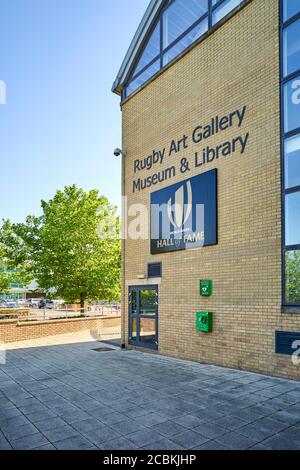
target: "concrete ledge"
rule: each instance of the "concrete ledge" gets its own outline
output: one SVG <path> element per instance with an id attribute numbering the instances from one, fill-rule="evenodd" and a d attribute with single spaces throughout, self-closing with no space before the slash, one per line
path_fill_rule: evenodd
<path id="1" fill-rule="evenodd" d="M 1 319 L 0 317 L 0 325 L 5 324 L 15 324 L 19 321 L 18 320 L 17 318 L 11 319 Z"/>
<path id="2" fill-rule="evenodd" d="M 161 278 L 147 278 L 143 279 L 137 279 L 127 280 L 126 283 L 127 286 L 132 287 L 136 286 L 159 285 L 161 284 Z"/>

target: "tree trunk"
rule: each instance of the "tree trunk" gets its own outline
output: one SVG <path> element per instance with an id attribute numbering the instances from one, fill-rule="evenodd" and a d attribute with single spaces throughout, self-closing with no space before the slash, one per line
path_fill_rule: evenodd
<path id="1" fill-rule="evenodd" d="M 85 313 L 85 298 L 81 296 L 80 299 L 80 313 L 83 314 Z"/>

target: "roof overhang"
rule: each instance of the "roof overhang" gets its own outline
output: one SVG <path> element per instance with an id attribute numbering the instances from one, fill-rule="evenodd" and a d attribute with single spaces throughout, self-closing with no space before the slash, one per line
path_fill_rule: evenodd
<path id="1" fill-rule="evenodd" d="M 134 37 L 127 52 L 119 71 L 112 87 L 112 91 L 117 94 L 121 94 L 123 88 L 128 76 L 132 66 L 134 63 L 140 51 L 149 30 L 152 26 L 157 17 L 158 13 L 162 7 L 166 0 L 151 0 L 151 1 L 145 13 Z"/>

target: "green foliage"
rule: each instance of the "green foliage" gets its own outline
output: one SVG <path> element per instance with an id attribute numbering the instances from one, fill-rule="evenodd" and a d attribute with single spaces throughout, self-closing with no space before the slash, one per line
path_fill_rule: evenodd
<path id="1" fill-rule="evenodd" d="M 0 245 L 0 293 L 2 293 L 8 291 L 11 283 L 22 283 L 23 281 L 21 274 L 18 271 L 14 270 L 12 271 L 8 269 L 8 264 L 7 259 L 5 254 L 5 250 L 1 244 Z"/>
<path id="2" fill-rule="evenodd" d="M 290 251 L 286 253 L 286 291 L 287 301 L 290 303 L 300 303 L 300 250 L 297 251 Z"/>
<path id="3" fill-rule="evenodd" d="M 11 283 L 16 283 L 22 285 L 28 285 L 32 280 L 32 276 L 30 272 L 30 266 L 28 260 L 27 253 L 25 250 L 21 239 L 16 236 L 13 230 L 13 226 L 9 220 L 5 220 L 0 230 L 0 292 L 4 292 L 8 290 Z"/>
<path id="4" fill-rule="evenodd" d="M 2 230 L 4 243 L 11 266 L 23 266 L 23 273 L 29 273 L 37 282 L 41 289 L 54 291 L 57 296 L 83 302 L 87 299 L 92 300 L 118 300 L 120 295 L 120 258 L 119 221 L 116 215 L 116 209 L 110 205 L 107 199 L 99 194 L 97 190 L 86 192 L 74 185 L 57 192 L 49 202 L 41 201 L 42 213 L 40 217 L 31 216 L 27 217 L 26 222 L 21 224 L 10 224 L 7 220 Z M 111 235 L 112 225 L 116 231 Z"/>

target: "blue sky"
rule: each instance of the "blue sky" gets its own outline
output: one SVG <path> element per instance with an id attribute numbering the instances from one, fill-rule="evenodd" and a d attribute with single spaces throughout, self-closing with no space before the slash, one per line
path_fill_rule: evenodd
<path id="1" fill-rule="evenodd" d="M 40 199 L 49 200 L 58 188 L 75 183 L 86 190 L 96 187 L 116 205 L 120 203 L 120 160 L 112 156 L 113 149 L 121 144 L 121 116 L 118 97 L 112 94 L 110 89 L 127 49 L 148 4 L 147 0 L 0 0 L 0 77 L 7 85 L 7 104 L 0 106 L 0 219 L 9 218 L 14 221 L 22 221 L 29 214 L 40 214 Z"/>

